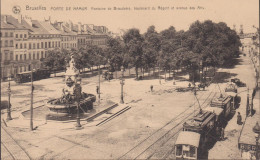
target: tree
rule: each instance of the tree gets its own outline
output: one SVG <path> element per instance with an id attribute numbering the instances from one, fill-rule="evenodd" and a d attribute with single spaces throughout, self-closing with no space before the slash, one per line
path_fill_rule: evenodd
<path id="1" fill-rule="evenodd" d="M 144 39 L 141 35 L 138 29 L 132 28 L 133 29 L 129 29 L 123 36 L 123 39 L 125 44 L 126 50 L 130 57 L 132 57 L 132 63 L 135 67 L 136 73 L 136 79 L 138 79 L 138 68 L 142 67 L 143 47 L 142 49 L 143 45 Z"/>

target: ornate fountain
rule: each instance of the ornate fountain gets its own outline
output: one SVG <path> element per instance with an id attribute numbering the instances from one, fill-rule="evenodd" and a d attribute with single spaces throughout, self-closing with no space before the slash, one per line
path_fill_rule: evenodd
<path id="1" fill-rule="evenodd" d="M 71 54 L 71 58 L 67 66 L 65 74 L 65 85 L 63 89 L 62 90 L 63 94 L 60 98 L 52 99 L 48 101 L 46 106 L 48 107 L 52 115 L 54 114 L 57 115 L 57 114 L 62 115 L 70 115 L 75 114 L 77 113 L 78 105 L 79 107 L 79 112 L 84 113 L 88 111 L 89 110 L 93 109 L 93 104 L 96 100 L 96 96 L 92 94 L 88 94 L 81 91 L 81 79 L 79 75 L 79 71 L 76 69 L 73 54 Z"/>

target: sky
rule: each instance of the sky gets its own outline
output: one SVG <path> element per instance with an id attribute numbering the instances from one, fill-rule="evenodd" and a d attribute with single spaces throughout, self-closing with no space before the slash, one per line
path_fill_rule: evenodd
<path id="1" fill-rule="evenodd" d="M 225 22 L 231 29 L 235 24 L 238 31 L 242 24 L 245 32 L 253 32 L 257 31 L 252 26 L 259 27 L 259 0 L 1 0 L 1 14 L 8 14 L 17 17 L 21 14 L 36 20 L 43 20 L 51 15 L 51 21 L 66 21 L 70 20 L 75 23 L 80 22 L 83 24 L 106 25 L 110 31 L 117 32 L 121 29 L 128 29 L 134 27 L 140 29 L 141 33 L 145 32 L 149 26 L 154 25 L 158 32 L 173 26 L 178 30 L 187 30 L 192 23 L 197 20 L 202 21 L 209 19 L 216 23 L 221 22 Z M 21 10 L 20 14 L 14 14 L 12 10 L 14 6 L 20 6 Z M 134 7 L 150 7 L 150 10 L 134 10 Z M 124 7 L 132 9 L 130 10 L 114 10 L 114 7 Z M 88 9 L 86 10 L 72 10 L 75 7 L 83 7 Z M 106 8 L 106 10 L 93 10 L 92 8 Z M 38 7 L 38 10 L 29 9 L 29 7 Z M 51 9 L 55 7 L 60 7 L 64 10 Z M 176 9 L 177 7 L 187 7 L 188 9 Z M 189 8 L 194 6 L 195 10 L 190 10 Z M 71 7 L 70 11 L 65 9 Z M 156 10 L 151 10 L 153 6 Z M 158 8 L 160 7 L 165 9 L 163 10 Z M 107 10 L 110 6 L 111 10 Z M 46 8 L 46 11 L 41 9 Z"/>

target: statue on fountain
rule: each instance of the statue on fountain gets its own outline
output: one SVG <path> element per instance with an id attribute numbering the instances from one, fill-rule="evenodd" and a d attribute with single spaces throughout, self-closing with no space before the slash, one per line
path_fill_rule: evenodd
<path id="1" fill-rule="evenodd" d="M 93 108 L 93 102 L 95 102 L 96 98 L 93 94 L 87 94 L 83 92 L 82 93 L 81 83 L 81 79 L 79 75 L 79 72 L 75 66 L 74 54 L 71 54 L 71 58 L 67 66 L 65 74 L 65 85 L 63 89 L 62 90 L 63 95 L 59 98 L 51 100 L 47 102 L 47 105 L 51 112 L 52 111 L 53 111 L 57 113 L 66 113 L 70 114 L 71 113 L 75 113 L 77 106 L 77 102 L 81 103 L 80 104 L 81 112 L 85 112 Z"/>

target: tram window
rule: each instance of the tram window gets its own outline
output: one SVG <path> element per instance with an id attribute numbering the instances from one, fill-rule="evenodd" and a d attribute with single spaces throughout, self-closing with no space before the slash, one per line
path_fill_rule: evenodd
<path id="1" fill-rule="evenodd" d="M 196 152 L 196 148 L 192 146 L 190 146 L 190 157 L 195 157 L 196 155 L 195 156 Z"/>
<path id="2" fill-rule="evenodd" d="M 182 145 L 177 145 L 176 150 L 176 154 L 177 156 L 181 156 L 182 154 Z"/>

